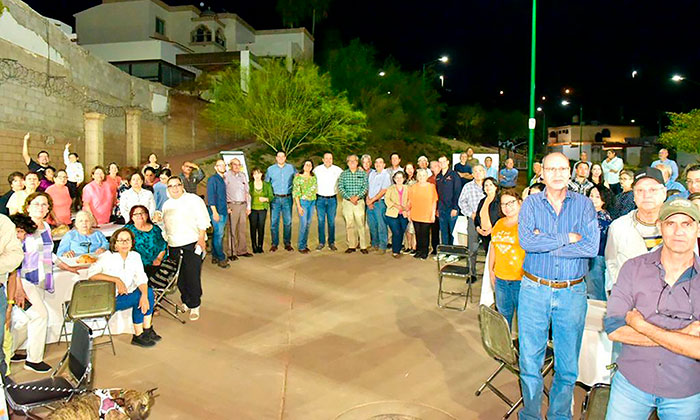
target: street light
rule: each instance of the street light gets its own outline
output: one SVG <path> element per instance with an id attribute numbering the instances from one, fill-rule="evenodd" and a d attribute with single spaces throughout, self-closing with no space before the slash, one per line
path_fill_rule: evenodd
<path id="1" fill-rule="evenodd" d="M 638 71 L 634 70 L 633 69 L 631 76 L 632 74 L 632 78 L 636 78 L 637 74 L 638 76 Z"/>
<path id="2" fill-rule="evenodd" d="M 686 79 L 684 78 L 686 77 L 676 74 L 671 77 L 671 79 L 672 81 L 677 82 L 677 83 L 682 81 Z"/>
<path id="3" fill-rule="evenodd" d="M 581 156 L 582 151 L 583 131 L 583 107 L 584 106 L 580 105 L 579 127 L 579 161 Z M 561 100 L 561 105 L 566 107 L 567 106 L 571 104 L 571 102 L 567 100 Z"/>
<path id="4" fill-rule="evenodd" d="M 541 99 L 542 101 L 546 101 L 546 96 L 542 96 Z"/>
<path id="5" fill-rule="evenodd" d="M 444 75 L 440 75 L 439 78 L 441 82 L 441 87 L 444 87 Z"/>
<path id="6" fill-rule="evenodd" d="M 381 77 L 383 77 L 387 74 L 383 71 L 381 71 L 377 74 Z"/>
<path id="7" fill-rule="evenodd" d="M 422 67 L 422 75 L 423 83 L 424 83 L 426 67 L 434 63 L 439 62 L 445 64 L 449 61 L 449 57 L 445 55 L 444 55 L 440 57 L 423 64 Z"/>
<path id="8" fill-rule="evenodd" d="M 438 59 L 443 63 L 447 63 L 449 61 L 449 57 L 445 55 L 446 56 L 442 56 Z"/>
<path id="9" fill-rule="evenodd" d="M 567 88 L 564 91 L 565 94 L 568 95 L 571 93 L 571 89 Z"/>
<path id="10" fill-rule="evenodd" d="M 503 96 L 504 95 L 504 91 L 502 90 L 500 90 L 499 93 L 499 95 Z"/>
<path id="11" fill-rule="evenodd" d="M 561 103 L 562 106 L 566 106 L 570 105 L 570 101 L 566 100 L 562 100 Z"/>

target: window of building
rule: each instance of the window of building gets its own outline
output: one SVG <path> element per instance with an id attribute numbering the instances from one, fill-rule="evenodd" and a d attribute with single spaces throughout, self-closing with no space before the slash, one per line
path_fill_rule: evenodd
<path id="1" fill-rule="evenodd" d="M 157 17 L 155 19 L 155 32 L 161 35 L 165 35 L 165 22 L 164 20 Z"/>
<path id="2" fill-rule="evenodd" d="M 191 43 L 197 43 L 212 42 L 212 33 L 210 29 L 204 25 L 199 25 L 191 34 Z"/>
<path id="3" fill-rule="evenodd" d="M 142 61 L 138 62 L 127 62 L 111 63 L 128 74 L 151 81 L 158 82 L 170 87 L 175 87 L 186 81 L 194 80 L 195 76 L 194 74 L 186 70 L 163 61 Z"/>
<path id="4" fill-rule="evenodd" d="M 222 30 L 221 29 L 217 29 L 215 33 L 215 42 L 219 45 L 225 48 L 226 46 L 226 41 L 225 36 Z"/>

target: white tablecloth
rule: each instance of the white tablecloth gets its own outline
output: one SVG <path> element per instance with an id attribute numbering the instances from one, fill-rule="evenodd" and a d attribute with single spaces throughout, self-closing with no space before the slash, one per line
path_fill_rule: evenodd
<path id="1" fill-rule="evenodd" d="M 578 381 L 587 385 L 591 386 L 597 383 L 610 383 L 611 377 L 611 372 L 605 368 L 612 363 L 612 343 L 604 330 L 603 321 L 606 313 L 607 303 L 604 301 L 588 299 L 588 307 L 579 360 L 579 372 Z"/>
<path id="2" fill-rule="evenodd" d="M 491 284 L 488 264 L 489 258 L 489 253 L 487 253 L 484 268 L 484 272 L 482 278 L 482 282 L 480 299 L 480 303 L 489 306 L 495 303 L 493 289 Z M 468 246 L 468 219 L 464 216 L 459 216 L 455 224 L 453 231 L 453 245 L 461 245 Z"/>

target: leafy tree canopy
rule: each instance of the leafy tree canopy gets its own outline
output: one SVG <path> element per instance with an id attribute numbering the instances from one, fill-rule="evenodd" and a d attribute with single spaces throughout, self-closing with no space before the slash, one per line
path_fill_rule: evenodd
<path id="1" fill-rule="evenodd" d="M 285 26 L 293 27 L 302 25 L 305 22 L 313 18 L 312 27 L 318 21 L 326 17 L 331 4 L 332 0 L 278 0 L 276 8 L 282 19 Z"/>
<path id="2" fill-rule="evenodd" d="M 661 134 L 658 140 L 660 143 L 670 148 L 674 148 L 678 151 L 683 151 L 696 154 L 700 153 L 700 109 L 696 109 L 686 113 L 667 113 L 670 120 L 670 124 L 665 132 Z"/>
<path id="3" fill-rule="evenodd" d="M 276 152 L 281 150 L 290 155 L 300 147 L 312 145 L 325 148 L 337 153 L 341 153 L 360 146 L 362 136 L 367 132 L 365 113 L 354 110 L 344 94 L 337 94 L 332 90 L 329 75 L 320 75 L 318 67 L 311 63 L 297 63 L 292 71 L 288 71 L 282 60 L 267 59 L 261 62 L 262 68 L 250 72 L 247 93 L 241 87 L 240 67 L 232 66 L 210 77 L 212 102 L 205 111 L 205 116 L 219 128 L 234 131 L 242 131 L 253 136 Z"/>

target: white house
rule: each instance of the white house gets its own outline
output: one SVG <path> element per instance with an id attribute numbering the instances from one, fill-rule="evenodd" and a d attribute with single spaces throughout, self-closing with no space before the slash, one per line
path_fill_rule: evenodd
<path id="1" fill-rule="evenodd" d="M 210 10 L 202 11 L 193 6 L 170 6 L 160 0 L 103 0 L 101 4 L 75 14 L 77 42 L 93 54 L 106 60 L 129 74 L 175 87 L 183 81 L 194 79 L 201 70 L 214 69 L 241 59 L 241 51 L 248 51 L 255 56 L 282 57 L 298 60 L 313 60 L 314 38 L 303 28 L 264 30 L 256 30 L 236 14 L 228 13 L 215 13 Z"/>

